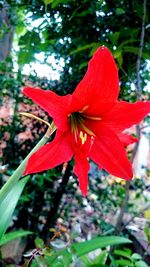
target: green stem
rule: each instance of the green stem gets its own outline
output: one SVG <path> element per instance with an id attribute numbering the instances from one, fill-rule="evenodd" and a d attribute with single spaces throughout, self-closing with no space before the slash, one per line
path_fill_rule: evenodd
<path id="1" fill-rule="evenodd" d="M 56 129 L 56 127 L 52 124 L 50 129 L 49 127 L 46 133 L 33 149 L 31 151 L 28 155 L 19 166 L 13 174 L 3 186 L 0 191 L 0 200 L 2 200 L 6 196 L 9 191 L 20 178 L 22 175 L 25 169 L 26 164 L 30 156 L 46 143 L 48 139 Z"/>

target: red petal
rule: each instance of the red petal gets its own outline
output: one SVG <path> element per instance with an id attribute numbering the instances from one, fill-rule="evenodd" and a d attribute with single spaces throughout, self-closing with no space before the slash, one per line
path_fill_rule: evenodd
<path id="1" fill-rule="evenodd" d="M 79 184 L 81 191 L 84 197 L 85 196 L 87 195 L 88 183 L 88 178 L 89 164 L 87 159 L 84 154 L 78 153 L 75 156 L 75 161 L 74 172 L 78 178 L 79 180 Z"/>
<path id="2" fill-rule="evenodd" d="M 122 101 L 120 102 L 119 102 L 113 107 L 109 113 L 107 113 L 103 119 L 103 123 L 108 126 L 112 128 L 115 132 L 121 132 L 126 129 L 131 127 L 132 125 L 137 124 L 149 113 L 150 113 L 150 102 L 146 102 L 138 101 L 135 103 L 134 104 L 123 101 Z"/>
<path id="3" fill-rule="evenodd" d="M 110 111 L 116 103 L 117 102 L 106 102 L 108 103 L 104 102 L 99 101 L 95 102 L 92 102 L 90 106 L 84 111 L 83 115 L 92 116 L 99 117 L 100 119 L 104 117 L 102 116 L 105 116 L 106 112 Z"/>
<path id="4" fill-rule="evenodd" d="M 53 141 L 48 144 L 47 144 L 42 147 L 29 158 L 24 174 L 26 175 L 29 174 L 39 172 L 53 168 L 58 165 L 68 161 L 72 158 L 73 154 L 73 150 L 70 144 L 70 134 L 66 133 L 60 134 L 57 130 L 57 135 Z"/>
<path id="5" fill-rule="evenodd" d="M 99 124 L 99 128 L 97 130 L 97 137 L 96 137 L 90 152 L 89 157 L 108 172 L 112 174 L 121 178 L 127 179 L 131 179 L 133 175 L 131 165 L 127 157 L 126 152 L 121 142 L 114 132 L 110 129 L 106 127 L 104 127 Z"/>
<path id="6" fill-rule="evenodd" d="M 40 106 L 54 119 L 54 123 L 55 123 L 57 127 L 64 131 L 64 130 L 68 129 L 68 115 L 71 102 L 71 95 L 61 96 L 58 95 L 51 91 L 48 91 L 37 88 L 36 88 L 27 87 L 23 89 L 23 93 L 28 97 L 32 99 L 33 101 L 34 102 Z"/>
<path id="7" fill-rule="evenodd" d="M 119 133 L 121 134 L 118 134 L 118 136 L 120 140 L 124 145 L 124 146 L 128 146 L 128 145 L 133 143 L 138 142 L 138 138 L 134 137 L 131 135 L 123 133 Z"/>
<path id="8" fill-rule="evenodd" d="M 84 77 L 78 85 L 73 94 L 73 101 L 74 99 L 77 103 L 77 99 L 82 108 L 83 107 L 87 105 L 91 105 L 94 102 L 114 102 L 118 98 L 119 88 L 118 73 L 117 68 L 112 55 L 108 48 L 107 48 L 103 46 L 103 47 L 98 48 L 97 50 L 90 61 L 88 67 L 88 69 Z"/>

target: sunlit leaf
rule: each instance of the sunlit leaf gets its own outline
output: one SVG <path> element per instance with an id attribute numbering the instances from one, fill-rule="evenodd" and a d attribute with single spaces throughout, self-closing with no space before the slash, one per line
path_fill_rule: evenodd
<path id="1" fill-rule="evenodd" d="M 43 0 L 44 4 L 47 5 L 53 2 L 53 0 Z"/>
<path id="2" fill-rule="evenodd" d="M 121 244 L 128 243 L 132 243 L 129 239 L 121 237 L 113 236 L 110 236 L 106 237 L 98 237 L 91 240 L 80 243 L 76 243 L 71 245 L 72 252 L 73 250 L 78 257 L 79 257 L 88 253 L 91 251 L 92 251 L 99 248 L 104 248 L 108 246 L 118 245 Z"/>
<path id="3" fill-rule="evenodd" d="M 133 253 L 132 255 L 132 259 L 135 260 L 141 260 L 142 259 L 141 255 L 137 253 Z"/>
<path id="4" fill-rule="evenodd" d="M 80 46 L 76 49 L 72 51 L 71 51 L 70 55 L 72 55 L 80 52 L 91 48 L 95 45 L 95 43 L 91 43 L 83 46 Z"/>
<path id="5" fill-rule="evenodd" d="M 150 210 L 145 210 L 144 212 L 144 216 L 146 219 L 150 219 Z"/>
<path id="6" fill-rule="evenodd" d="M 116 8 L 116 15 L 121 15 L 125 13 L 125 12 L 126 11 L 121 8 Z"/>
<path id="7" fill-rule="evenodd" d="M 36 255 L 34 256 L 36 263 L 37 263 L 39 267 L 47 267 L 47 264 L 45 260 L 42 256 L 38 255 Z"/>
<path id="8" fill-rule="evenodd" d="M 124 267 L 122 266 L 128 267 L 126 266 L 130 267 L 134 267 L 135 265 L 129 260 L 123 259 L 119 259 L 121 260 L 117 260 L 114 262 L 118 265 L 116 266 L 121 266 Z"/>
<path id="9" fill-rule="evenodd" d="M 105 250 L 103 251 L 94 259 L 93 263 L 96 264 L 103 264 L 103 266 L 106 262 L 108 256 L 108 252 Z"/>
<path id="10" fill-rule="evenodd" d="M 140 260 L 140 261 L 135 262 L 135 267 L 149 267 L 149 265 L 147 265 L 144 261 Z"/>
<path id="11" fill-rule="evenodd" d="M 43 249 L 44 247 L 44 241 L 40 238 L 37 237 L 34 242 L 35 242 L 36 247 L 40 249 Z"/>
<path id="12" fill-rule="evenodd" d="M 0 246 L 1 246 L 15 239 L 26 236 L 34 233 L 30 231 L 21 230 L 17 230 L 19 231 L 15 231 L 8 233 L 4 234 L 4 235 L 0 240 Z"/>
<path id="13" fill-rule="evenodd" d="M 7 193 L 7 195 L 0 204 L 0 239 L 1 239 L 10 223 L 12 216 L 18 201 L 23 190 L 29 178 L 30 177 L 25 177 L 14 185 L 11 190 Z"/>
<path id="14" fill-rule="evenodd" d="M 150 227 L 146 226 L 144 228 L 144 232 L 147 238 L 149 244 L 150 242 Z"/>
<path id="15" fill-rule="evenodd" d="M 126 251 L 122 250 L 116 250 L 115 249 L 114 254 L 117 255 L 130 259 L 131 259 L 131 254 Z"/>

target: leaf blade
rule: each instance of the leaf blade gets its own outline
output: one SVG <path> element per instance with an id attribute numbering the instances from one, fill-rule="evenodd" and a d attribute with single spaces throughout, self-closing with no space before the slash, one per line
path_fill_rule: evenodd
<path id="1" fill-rule="evenodd" d="M 12 188 L 7 194 L 5 198 L 4 198 L 0 204 L 0 241 L 10 223 L 12 216 L 18 201 L 23 190 L 29 178 L 29 176 L 27 176 L 15 184 Z"/>

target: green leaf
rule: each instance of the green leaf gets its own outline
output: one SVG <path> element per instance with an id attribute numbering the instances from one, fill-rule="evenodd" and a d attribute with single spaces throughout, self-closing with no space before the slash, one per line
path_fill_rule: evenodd
<path id="1" fill-rule="evenodd" d="M 128 46 L 124 46 L 123 49 L 124 52 L 127 52 L 132 53 L 136 55 L 138 54 L 139 48 L 137 47 Z M 150 59 L 150 55 L 147 53 L 143 52 L 142 54 L 142 58 L 146 59 Z"/>
<path id="2" fill-rule="evenodd" d="M 76 49 L 72 51 L 71 51 L 70 55 L 73 55 L 80 52 L 85 50 L 90 49 L 94 46 L 95 46 L 95 43 L 91 43 L 83 46 L 81 46 Z"/>
<path id="3" fill-rule="evenodd" d="M 130 259 L 131 259 L 131 255 L 127 252 L 123 250 L 116 250 L 115 249 L 114 254 L 117 255 Z"/>
<path id="4" fill-rule="evenodd" d="M 141 260 L 142 259 L 141 255 L 137 253 L 133 253 L 131 258 L 134 260 Z"/>
<path id="5" fill-rule="evenodd" d="M 60 251 L 57 251 L 57 252 L 53 250 L 52 253 L 52 255 L 50 256 L 45 256 L 46 264 L 47 262 L 48 266 L 52 266 L 52 264 L 56 262 L 58 257 L 60 256 Z"/>
<path id="6" fill-rule="evenodd" d="M 43 0 L 44 4 L 46 5 L 50 4 L 53 0 Z"/>
<path id="7" fill-rule="evenodd" d="M 85 255 L 81 257 L 80 260 L 82 262 L 82 266 L 85 267 L 89 266 L 87 267 L 91 266 L 92 262 L 87 255 Z"/>
<path id="8" fill-rule="evenodd" d="M 145 234 L 149 243 L 150 243 L 150 228 L 147 226 L 145 226 L 144 231 Z"/>
<path id="9" fill-rule="evenodd" d="M 100 264 L 93 264 L 91 265 L 87 266 L 89 267 L 108 267 L 106 265 Z"/>
<path id="10" fill-rule="evenodd" d="M 48 3 L 45 3 L 46 5 L 50 3 L 51 3 L 51 7 L 54 8 L 58 6 L 56 5 L 63 4 L 68 4 L 66 3 L 73 1 L 71 0 L 45 0 L 43 1 Z"/>
<path id="11" fill-rule="evenodd" d="M 115 259 L 114 258 L 110 253 L 109 256 L 111 262 L 111 266 L 114 267 L 118 267 L 115 263 Z"/>
<path id="12" fill-rule="evenodd" d="M 47 264 L 43 256 L 37 255 L 35 255 L 34 258 L 38 266 L 39 267 L 47 267 Z"/>
<path id="13" fill-rule="evenodd" d="M 86 10 L 85 10 L 80 13 L 77 14 L 77 17 L 83 17 L 89 14 L 91 14 L 91 8 L 90 8 Z"/>
<path id="14" fill-rule="evenodd" d="M 79 71 L 80 70 L 85 67 L 87 67 L 88 63 L 89 62 L 84 61 L 86 62 L 81 63 L 79 67 Z"/>
<path id="15" fill-rule="evenodd" d="M 43 255 L 51 257 L 53 255 L 53 251 L 52 248 L 48 247 L 46 247 L 43 249 L 42 250 Z"/>
<path id="16" fill-rule="evenodd" d="M 100 248 L 104 248 L 111 245 L 117 245 L 126 243 L 130 243 L 132 242 L 128 239 L 121 237 L 113 236 L 109 236 L 107 237 L 98 237 L 91 240 L 80 243 L 75 243 L 73 244 L 69 247 L 64 249 L 64 250 L 57 252 L 54 253 L 49 257 L 46 256 L 46 261 L 49 265 L 53 267 L 53 263 L 54 264 L 58 262 L 58 257 L 60 257 L 61 255 L 62 260 L 66 265 L 65 266 L 69 267 L 74 257 L 81 257 L 90 252 L 95 250 L 96 249 Z M 100 259 L 103 262 L 99 262 L 98 264 L 100 267 L 100 263 L 103 267 L 105 261 L 105 257 L 107 257 L 107 253 L 106 252 L 104 256 L 104 253 Z M 97 265 L 97 262 L 92 262 L 96 265 Z M 83 264 L 84 262 L 84 257 L 83 259 Z"/>
<path id="17" fill-rule="evenodd" d="M 35 242 L 36 247 L 40 249 L 43 249 L 44 247 L 44 241 L 40 238 L 37 237 L 34 242 Z"/>
<path id="18" fill-rule="evenodd" d="M 126 266 L 130 267 L 134 267 L 134 265 L 131 261 L 123 259 L 119 260 L 116 260 L 115 263 L 116 263 L 120 266 L 123 266 L 128 267 Z"/>
<path id="19" fill-rule="evenodd" d="M 34 233 L 30 231 L 21 230 L 17 230 L 19 231 L 14 231 L 9 233 L 3 234 L 5 235 L 1 238 L 0 242 L 0 246 L 4 245 L 9 242 L 15 239 L 26 236 Z"/>
<path id="20" fill-rule="evenodd" d="M 64 264 L 63 263 L 59 261 L 58 263 L 58 261 L 51 266 L 53 267 L 64 267 Z M 42 266 L 41 265 L 41 267 L 42 267 Z"/>
<path id="21" fill-rule="evenodd" d="M 0 204 L 0 241 L 10 223 L 12 216 L 18 201 L 23 190 L 26 184 L 29 179 L 29 177 L 25 177 L 14 185 L 10 191 L 8 192 L 6 196 Z"/>
<path id="22" fill-rule="evenodd" d="M 22 47 L 31 48 L 28 50 L 31 50 L 32 46 L 34 46 L 37 41 L 37 43 L 41 42 L 41 40 L 39 36 L 39 35 L 40 34 L 35 31 L 27 31 L 25 34 L 20 37 L 19 41 L 19 45 Z"/>
<path id="23" fill-rule="evenodd" d="M 121 8 L 116 8 L 116 15 L 121 15 L 125 13 L 125 12 L 126 11 Z"/>
<path id="24" fill-rule="evenodd" d="M 114 51 L 113 56 L 114 54 L 114 57 L 117 61 L 119 65 L 119 67 L 121 67 L 123 62 L 122 51 L 117 49 L 118 50 Z"/>
<path id="25" fill-rule="evenodd" d="M 71 250 L 79 257 L 80 257 L 90 252 L 91 251 L 95 250 L 99 248 L 104 248 L 108 246 L 118 245 L 121 244 L 128 243 L 132 243 L 129 239 L 122 237 L 113 236 L 110 236 L 106 237 L 98 237 L 91 240 L 80 243 L 76 243 L 71 245 Z"/>
<path id="26" fill-rule="evenodd" d="M 150 208 L 149 210 L 145 210 L 144 213 L 144 218 L 149 219 L 150 219 Z"/>
<path id="27" fill-rule="evenodd" d="M 50 256 L 46 256 L 45 258 L 47 263 L 48 263 L 48 266 L 53 266 L 51 267 L 56 266 L 54 265 L 58 263 L 58 258 L 61 258 L 61 264 L 63 264 L 63 266 L 68 267 L 70 267 L 70 265 L 72 261 L 72 256 L 68 248 L 66 249 L 65 247 L 65 249 L 57 251 L 58 252 L 52 251 Z"/>
<path id="28" fill-rule="evenodd" d="M 115 32 L 108 35 L 108 36 L 110 40 L 113 44 L 116 44 L 120 35 L 120 32 Z"/>
<path id="29" fill-rule="evenodd" d="M 140 260 L 141 261 L 138 261 L 135 263 L 135 267 L 149 267 L 144 261 Z"/>
<path id="30" fill-rule="evenodd" d="M 103 251 L 94 259 L 93 263 L 96 264 L 105 264 L 107 259 L 108 253 L 105 249 L 104 251 Z"/>
<path id="31" fill-rule="evenodd" d="M 138 39 L 133 38 L 129 38 L 131 39 L 128 39 L 122 42 L 121 43 L 118 47 L 119 50 L 120 48 L 120 50 L 126 45 L 136 43 L 138 42 Z"/>
<path id="32" fill-rule="evenodd" d="M 64 264 L 65 267 L 70 267 L 71 261 L 72 263 L 72 258 L 70 254 L 67 250 L 65 250 L 60 254 L 63 256 L 62 260 Z"/>

